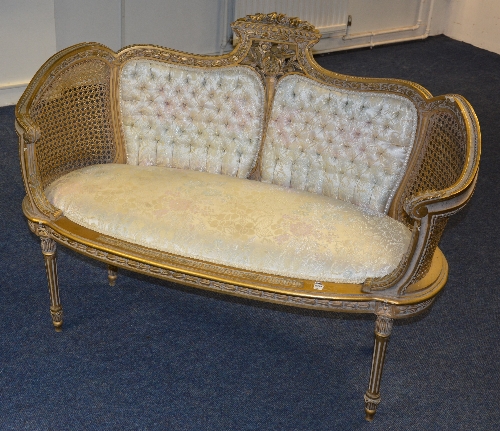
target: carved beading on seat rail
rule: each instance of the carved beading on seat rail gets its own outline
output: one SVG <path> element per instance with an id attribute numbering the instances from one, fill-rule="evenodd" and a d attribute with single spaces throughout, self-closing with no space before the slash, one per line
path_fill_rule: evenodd
<path id="1" fill-rule="evenodd" d="M 399 305 L 382 302 L 377 300 L 369 301 L 357 301 L 324 299 L 299 296 L 301 290 L 291 287 L 286 289 L 294 294 L 286 294 L 242 286 L 235 284 L 213 280 L 164 268 L 129 258 L 93 247 L 60 234 L 49 227 L 28 220 L 29 229 L 37 235 L 52 242 L 56 241 L 78 252 L 102 261 L 108 264 L 108 276 L 111 276 L 110 282 L 115 281 L 117 267 L 131 270 L 162 279 L 218 292 L 229 293 L 238 296 L 273 302 L 285 305 L 290 305 L 321 310 L 357 313 L 369 313 L 382 314 L 396 318 L 401 318 L 419 314 L 433 303 L 434 298 L 410 305 Z"/>

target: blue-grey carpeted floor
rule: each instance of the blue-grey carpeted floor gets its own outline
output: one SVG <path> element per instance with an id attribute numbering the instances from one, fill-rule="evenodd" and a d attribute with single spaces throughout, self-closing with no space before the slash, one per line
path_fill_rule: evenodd
<path id="1" fill-rule="evenodd" d="M 1 252 L 0 289 L 0 430 L 442 430 L 494 430 L 499 428 L 500 368 L 500 273 L 499 269 L 500 159 L 500 56 L 441 36 L 418 42 L 322 56 L 317 60 L 329 69 L 351 74 L 396 77 L 420 82 L 434 94 L 459 93 L 467 97 L 476 110 L 483 131 L 483 157 L 477 190 L 470 204 L 450 222 L 440 245 L 450 263 L 449 283 L 430 311 L 419 318 L 395 324 L 382 384 L 382 403 L 372 425 L 364 421 L 363 397 L 368 381 L 373 339 L 373 318 L 303 311 L 228 298 L 121 272 L 116 288 L 108 287 L 105 267 L 59 247 L 59 276 L 66 321 L 63 333 L 55 333 L 49 320 L 47 282 L 38 240 L 29 232 L 21 212 L 22 189 L 13 121 L 13 107 L 0 108 L 0 242 Z"/>

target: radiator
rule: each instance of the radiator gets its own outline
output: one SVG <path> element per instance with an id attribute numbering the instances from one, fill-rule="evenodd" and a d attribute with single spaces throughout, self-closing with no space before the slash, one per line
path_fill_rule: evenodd
<path id="1" fill-rule="evenodd" d="M 298 17 L 314 25 L 322 34 L 324 38 L 330 37 L 336 34 L 345 34 L 348 16 L 347 11 L 348 0 L 234 0 L 234 19 L 258 13 L 269 13 L 274 12 L 283 13 L 291 17 Z"/>

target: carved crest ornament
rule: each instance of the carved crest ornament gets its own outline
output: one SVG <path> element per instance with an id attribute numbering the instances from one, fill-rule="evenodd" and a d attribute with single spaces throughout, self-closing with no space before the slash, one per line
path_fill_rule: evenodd
<path id="1" fill-rule="evenodd" d="M 254 42 L 247 56 L 242 62 L 242 64 L 248 65 L 260 72 L 263 77 L 273 77 L 277 78 L 289 72 L 303 71 L 297 60 L 296 49 L 292 48 L 289 44 L 279 44 L 268 42 Z"/>

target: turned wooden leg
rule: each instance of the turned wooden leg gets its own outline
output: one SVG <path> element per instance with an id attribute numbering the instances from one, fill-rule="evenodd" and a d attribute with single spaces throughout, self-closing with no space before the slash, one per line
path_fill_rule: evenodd
<path id="1" fill-rule="evenodd" d="M 50 310 L 52 321 L 56 331 L 60 331 L 62 329 L 63 319 L 63 314 L 60 302 L 58 281 L 56 251 L 56 243 L 53 239 L 46 237 L 41 237 L 41 246 L 44 257 L 45 265 L 47 276 L 51 303 Z"/>
<path id="2" fill-rule="evenodd" d="M 393 324 L 393 318 L 378 315 L 376 320 L 375 329 L 375 340 L 369 386 L 367 391 L 364 397 L 366 418 L 368 421 L 372 421 L 376 412 L 377 407 L 381 400 L 380 393 L 380 386 L 385 357 L 386 348 L 391 332 Z"/>
<path id="3" fill-rule="evenodd" d="M 117 277 L 117 274 L 118 268 L 112 265 L 108 265 L 108 277 L 109 285 L 111 286 L 115 286 Z"/>

